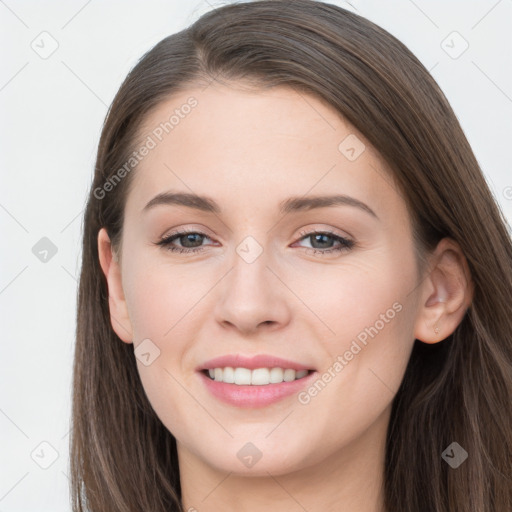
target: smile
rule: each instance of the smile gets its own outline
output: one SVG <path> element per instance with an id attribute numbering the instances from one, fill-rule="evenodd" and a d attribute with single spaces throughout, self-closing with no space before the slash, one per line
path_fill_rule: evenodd
<path id="1" fill-rule="evenodd" d="M 290 396 L 298 393 L 313 382 L 318 373 L 311 364 L 302 363 L 267 354 L 245 355 L 235 353 L 216 357 L 199 365 L 196 370 L 210 396 L 222 402 L 233 406 L 245 408 L 258 408 L 270 405 Z"/>
<path id="2" fill-rule="evenodd" d="M 289 368 L 284 369 L 279 367 L 250 369 L 242 367 L 232 368 L 234 367 L 218 367 L 210 370 L 205 370 L 211 379 L 217 382 L 221 382 L 229 384 L 234 384 L 239 386 L 244 385 L 260 386 L 272 384 L 278 384 L 284 382 L 290 382 L 301 379 L 309 374 L 311 370 L 297 370 Z"/>

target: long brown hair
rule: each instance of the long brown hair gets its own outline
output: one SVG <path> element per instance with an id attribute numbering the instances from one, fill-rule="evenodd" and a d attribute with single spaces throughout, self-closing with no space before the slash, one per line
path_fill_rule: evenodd
<path id="1" fill-rule="evenodd" d="M 490 191 L 458 120 L 437 84 L 417 58 L 396 38 L 366 19 L 334 5 L 308 0 L 267 0 L 223 6 L 204 15 L 190 27 L 164 39 L 144 55 L 128 75 L 114 99 L 103 126 L 93 181 L 85 210 L 81 274 L 79 283 L 70 457 L 72 505 L 74 511 L 182 511 L 176 440 L 154 413 L 139 379 L 132 345 L 121 342 L 110 324 L 107 283 L 98 261 L 97 232 L 105 226 L 115 249 L 121 241 L 124 205 L 135 168 L 105 194 L 105 185 L 129 159 L 140 137 L 139 128 L 150 110 L 175 92 L 215 80 L 247 80 L 262 88 L 284 84 L 324 100 L 366 137 L 388 163 L 410 211 L 418 254 L 425 255 L 444 236 L 457 241 L 467 259 L 474 287 L 473 302 L 455 332 L 441 343 L 429 345 L 416 340 L 403 381 L 394 399 L 386 444 L 385 499 L 388 512 L 434 511 L 439 512 L 504 512 L 512 508 L 512 244 L 505 220 Z M 468 459 L 455 470 L 442 459 L 442 452 L 455 441 L 468 452 Z"/>

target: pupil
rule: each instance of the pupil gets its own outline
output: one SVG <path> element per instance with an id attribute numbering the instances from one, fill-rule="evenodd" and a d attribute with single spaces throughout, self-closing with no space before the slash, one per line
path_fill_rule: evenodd
<path id="1" fill-rule="evenodd" d="M 192 237 L 196 237 L 201 235 L 191 233 L 184 236 L 185 239 L 187 243 L 189 242 L 193 242 L 191 243 L 195 242 L 189 238 Z M 185 245 L 186 247 L 186 244 Z"/>
<path id="2" fill-rule="evenodd" d="M 317 237 L 321 237 L 328 238 L 328 235 L 323 234 L 319 234 L 317 235 L 313 235 L 313 236 L 315 240 L 316 241 L 317 241 L 316 239 Z M 323 243 L 328 243 L 324 241 Z M 321 241 L 320 243 L 322 243 Z"/>

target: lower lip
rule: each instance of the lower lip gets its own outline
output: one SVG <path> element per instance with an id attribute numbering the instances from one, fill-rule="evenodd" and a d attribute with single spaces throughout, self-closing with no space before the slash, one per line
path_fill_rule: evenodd
<path id="1" fill-rule="evenodd" d="M 260 385 L 238 385 L 214 381 L 202 372 L 198 372 L 210 393 L 218 399 L 226 403 L 239 407 L 252 408 L 263 407 L 275 403 L 284 398 L 297 393 L 314 379 L 318 372 L 313 371 L 305 377 L 289 382 L 284 382 L 276 384 Z"/>

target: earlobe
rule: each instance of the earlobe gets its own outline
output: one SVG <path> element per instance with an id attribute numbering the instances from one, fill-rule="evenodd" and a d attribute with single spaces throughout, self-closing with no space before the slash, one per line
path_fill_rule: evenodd
<path id="1" fill-rule="evenodd" d="M 472 300 L 474 289 L 466 259 L 459 246 L 455 241 L 449 238 L 444 238 L 439 243 L 431 258 L 430 271 L 423 283 L 421 290 L 421 299 L 420 308 L 415 327 L 415 338 L 426 343 L 436 343 L 445 339 L 453 333 L 462 320 Z"/>
<path id="2" fill-rule="evenodd" d="M 98 234 L 98 250 L 100 265 L 107 281 L 108 290 L 109 310 L 112 327 L 121 340 L 127 343 L 133 343 L 133 333 L 122 285 L 121 271 L 117 256 L 113 250 L 109 237 L 105 228 L 101 228 Z"/>

